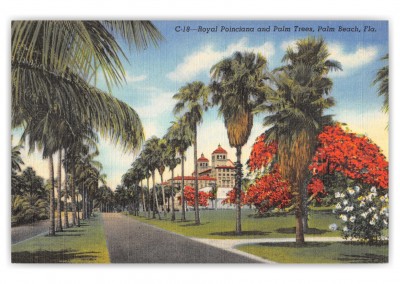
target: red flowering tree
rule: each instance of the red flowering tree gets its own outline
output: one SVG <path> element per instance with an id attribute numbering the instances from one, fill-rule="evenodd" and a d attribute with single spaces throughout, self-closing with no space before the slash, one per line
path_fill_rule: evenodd
<path id="1" fill-rule="evenodd" d="M 344 130 L 338 124 L 333 126 L 326 126 L 318 137 L 319 145 L 317 149 L 312 163 L 309 168 L 315 176 L 323 177 L 325 175 L 340 172 L 346 177 L 363 184 L 374 186 L 379 189 L 388 189 L 388 162 L 378 146 L 371 141 L 368 137 L 355 134 Z"/>
<path id="2" fill-rule="evenodd" d="M 314 199 L 319 202 L 328 194 L 325 187 L 324 180 L 330 187 L 338 178 L 338 174 L 357 183 L 373 186 L 382 189 L 388 189 L 388 162 L 378 146 L 365 136 L 358 135 L 342 129 L 340 124 L 330 126 L 326 126 L 318 137 L 318 146 L 314 157 L 312 163 L 309 168 L 313 176 L 310 181 L 307 187 L 309 197 L 308 202 Z M 277 145 L 275 142 L 266 144 L 264 133 L 256 139 L 248 162 L 247 162 L 250 172 L 256 175 L 255 181 L 249 188 L 244 199 L 246 203 L 255 205 L 261 214 L 271 208 L 283 208 L 291 205 L 291 201 L 292 197 L 289 183 L 283 179 L 279 173 L 279 165 L 274 163 L 274 159 L 277 149 Z"/>
<path id="3" fill-rule="evenodd" d="M 234 188 L 227 193 L 227 197 L 220 203 L 225 204 L 236 204 L 236 191 Z M 248 203 L 245 200 L 245 196 L 246 196 L 242 191 L 241 198 L 241 203 L 242 205 Z"/>
<path id="4" fill-rule="evenodd" d="M 266 136 L 263 134 L 256 138 L 256 142 L 253 145 L 251 153 L 247 164 L 251 172 L 258 171 L 269 165 L 272 161 L 277 151 L 277 143 L 274 142 L 266 144 L 265 142 Z"/>
<path id="5" fill-rule="evenodd" d="M 273 207 L 282 208 L 286 207 L 291 204 L 292 195 L 290 191 L 290 186 L 288 182 L 283 179 L 279 171 L 279 166 L 276 164 L 271 172 L 267 173 L 260 178 L 256 179 L 256 183 L 251 184 L 246 193 L 246 203 L 254 205 L 259 213 L 263 213 L 267 211 Z"/>
<path id="6" fill-rule="evenodd" d="M 194 206 L 195 198 L 195 191 L 193 187 L 189 186 L 185 186 L 184 189 L 184 196 L 186 201 L 189 206 Z M 209 193 L 199 191 L 199 206 L 208 206 L 208 201 L 210 197 Z M 178 197 L 179 202 L 181 205 L 181 197 Z"/>

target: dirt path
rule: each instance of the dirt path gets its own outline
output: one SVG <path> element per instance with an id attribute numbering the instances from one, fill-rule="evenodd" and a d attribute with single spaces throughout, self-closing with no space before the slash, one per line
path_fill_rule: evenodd
<path id="1" fill-rule="evenodd" d="M 257 260 L 208 245 L 190 239 L 140 222 L 117 213 L 107 213 L 103 215 L 104 228 L 110 257 L 112 263 L 259 263 Z"/>

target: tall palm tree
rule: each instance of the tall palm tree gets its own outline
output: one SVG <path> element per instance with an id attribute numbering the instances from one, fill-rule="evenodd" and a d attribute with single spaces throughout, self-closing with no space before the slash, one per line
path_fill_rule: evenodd
<path id="1" fill-rule="evenodd" d="M 178 101 L 174 108 L 174 115 L 185 113 L 185 111 L 190 119 L 189 122 L 194 134 L 193 140 L 194 154 L 195 190 L 195 198 L 194 202 L 195 212 L 195 224 L 200 225 L 199 207 L 198 184 L 198 177 L 197 154 L 197 127 L 202 121 L 203 113 L 207 110 L 210 105 L 208 98 L 209 94 L 209 89 L 204 83 L 199 81 L 194 81 L 196 82 L 189 83 L 179 89 L 179 92 L 172 97 Z"/>
<path id="2" fill-rule="evenodd" d="M 333 83 L 327 76 L 330 71 L 342 70 L 339 62 L 328 59 L 329 55 L 327 46 L 322 38 L 318 39 L 310 38 L 298 40 L 296 44 L 297 49 L 288 48 L 283 60 L 286 64 L 269 76 L 270 84 L 268 89 L 266 102 L 259 107 L 256 111 L 263 111 L 269 114 L 264 120 L 264 125 L 271 127 L 265 132 L 268 141 L 278 141 L 278 147 L 277 157 L 282 176 L 290 182 L 292 192 L 295 198 L 296 238 L 296 243 L 304 243 L 304 219 L 306 207 L 306 186 L 309 180 L 309 172 L 308 167 L 315 152 L 318 134 L 324 125 L 331 122 L 331 115 L 324 115 L 324 111 L 334 105 L 334 99 L 329 96 Z"/>
<path id="3" fill-rule="evenodd" d="M 185 207 L 184 184 L 184 166 L 185 154 L 187 150 L 192 144 L 194 136 L 193 130 L 191 128 L 189 122 L 188 124 L 189 118 L 187 112 L 185 115 L 173 122 L 171 126 L 168 129 L 166 136 L 167 141 L 171 146 L 175 148 L 175 151 L 179 154 L 181 161 L 181 191 L 182 213 L 181 220 L 186 221 Z"/>
<path id="4" fill-rule="evenodd" d="M 156 192 L 155 173 L 155 172 L 160 163 L 160 159 L 159 155 L 161 151 L 160 150 L 159 138 L 158 138 L 154 136 L 152 137 L 146 141 L 142 152 L 144 161 L 146 162 L 151 173 L 152 178 L 153 190 L 153 218 L 155 218 L 155 214 L 157 213 L 160 220 L 161 218 L 158 208 Z"/>
<path id="5" fill-rule="evenodd" d="M 168 132 L 164 137 L 164 138 L 167 142 L 166 157 L 165 162 L 166 166 L 168 166 L 171 172 L 171 182 L 170 186 L 171 206 L 172 206 L 171 221 L 175 221 L 176 217 L 175 216 L 175 201 L 174 196 L 175 196 L 174 175 L 174 171 L 177 166 L 181 161 L 178 157 L 176 157 L 177 152 L 176 149 L 176 145 L 173 144 L 175 140 L 169 140 L 170 135 Z"/>
<path id="6" fill-rule="evenodd" d="M 62 182 L 62 175 L 61 177 L 62 169 L 62 149 L 61 147 L 58 151 L 58 156 L 57 175 L 57 184 L 58 182 L 57 191 L 57 217 L 56 230 L 59 231 L 63 231 L 62 220 L 61 208 L 62 196 L 61 192 Z"/>
<path id="7" fill-rule="evenodd" d="M 381 60 L 386 61 L 386 65 L 379 69 L 377 73 L 373 82 L 373 85 L 378 85 L 378 95 L 384 97 L 384 102 L 382 108 L 382 109 L 386 114 L 389 110 L 389 67 L 388 65 L 389 55 L 387 54 L 381 58 Z"/>
<path id="8" fill-rule="evenodd" d="M 231 57 L 224 59 L 216 64 L 211 69 L 211 75 L 212 81 L 210 87 L 212 94 L 212 103 L 219 106 L 219 115 L 223 116 L 225 125 L 227 132 L 230 146 L 236 148 L 236 177 L 235 181 L 236 197 L 236 234 L 241 234 L 241 185 L 242 175 L 241 152 L 243 145 L 245 145 L 250 135 L 253 124 L 253 110 L 264 100 L 264 81 L 266 78 L 266 70 L 267 62 L 264 56 L 260 54 L 235 52 Z"/>
<path id="9" fill-rule="evenodd" d="M 138 182 L 142 183 L 141 184 L 141 190 L 142 204 L 143 212 L 145 215 L 146 205 L 146 200 L 144 188 L 142 184 L 143 179 L 147 178 L 146 177 L 146 170 L 143 166 L 143 160 L 142 162 L 140 155 L 132 164 L 132 171 L 134 171 L 137 177 Z"/>
<path id="10" fill-rule="evenodd" d="M 124 80 L 125 73 L 120 56 L 126 59 L 126 55 L 118 43 L 117 38 L 125 41 L 130 47 L 135 46 L 140 50 L 145 49 L 151 43 L 155 45 L 163 38 L 152 23 L 147 21 L 13 21 L 11 27 L 12 31 L 11 62 L 12 68 L 13 96 L 19 101 L 26 94 L 25 89 L 38 96 L 53 97 L 51 90 L 56 88 L 59 84 L 73 84 L 73 82 L 51 80 L 55 78 L 68 78 L 68 72 L 78 74 L 89 83 L 96 82 L 98 70 L 100 70 L 109 88 L 113 84 L 121 84 Z"/>
<path id="11" fill-rule="evenodd" d="M 130 45 L 136 45 L 139 49 L 146 48 L 149 42 L 156 44 L 162 37 L 156 29 L 150 22 L 98 21 L 14 21 L 12 25 L 12 57 L 11 61 L 12 71 L 12 127 L 22 127 L 26 130 L 26 124 L 35 125 L 30 123 L 37 114 L 34 109 L 39 109 L 42 117 L 46 118 L 48 112 L 56 111 L 58 115 L 70 123 L 69 115 L 80 116 L 75 120 L 84 122 L 111 139 L 122 143 L 125 147 L 138 148 L 143 140 L 143 132 L 139 118 L 135 112 L 125 104 L 90 85 L 96 82 L 98 70 L 101 70 L 109 89 L 112 84 L 119 84 L 123 82 L 125 73 L 120 59 L 121 55 L 126 58 L 121 48 L 117 42 L 116 37 L 122 38 Z M 31 138 L 31 147 L 37 143 L 49 143 L 40 139 L 51 136 L 55 140 L 62 140 L 56 131 L 48 131 L 49 125 L 45 123 L 46 128 L 29 129 L 28 133 Z M 47 146 L 45 157 L 51 157 L 58 145 Z M 47 130 L 47 134 L 39 134 L 38 129 Z M 76 171 L 73 166 L 72 172 Z"/>
<path id="12" fill-rule="evenodd" d="M 163 207 L 164 217 L 166 216 L 167 210 L 165 194 L 165 191 L 163 183 L 164 182 L 163 175 L 164 171 L 165 171 L 167 155 L 167 147 L 166 140 L 164 139 L 160 139 L 158 140 L 158 144 L 157 153 L 154 154 L 156 154 L 158 158 L 157 163 L 157 169 L 159 173 L 161 181 L 161 186 Z"/>

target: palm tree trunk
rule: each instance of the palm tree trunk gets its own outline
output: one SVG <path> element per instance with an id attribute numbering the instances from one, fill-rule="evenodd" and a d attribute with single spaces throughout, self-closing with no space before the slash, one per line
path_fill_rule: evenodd
<path id="1" fill-rule="evenodd" d="M 54 189 L 55 185 L 54 178 L 54 170 L 53 155 L 51 154 L 49 158 L 49 162 L 50 182 L 50 186 L 51 184 L 50 193 L 50 218 L 50 222 L 49 235 L 54 236 L 55 234 L 55 221 L 54 202 Z"/>
<path id="2" fill-rule="evenodd" d="M 298 244 L 302 244 L 305 242 L 304 237 L 303 216 L 303 197 L 301 193 L 302 192 L 298 192 L 295 196 L 295 207 L 296 227 L 296 243 Z M 294 185 L 297 186 L 298 190 L 300 191 L 302 183 L 298 183 Z"/>
<path id="3" fill-rule="evenodd" d="M 303 215 L 302 219 L 303 225 L 303 229 L 304 233 L 307 233 L 309 227 L 308 224 L 308 197 L 307 186 L 309 182 L 309 179 L 305 179 L 307 180 L 303 183 L 303 187 L 301 189 L 302 200 L 303 210 Z"/>
<path id="4" fill-rule="evenodd" d="M 175 212 L 174 201 L 175 203 L 174 196 L 174 171 L 172 168 L 171 173 L 172 171 L 171 177 L 172 175 L 171 180 L 171 200 L 172 198 L 171 204 L 172 208 L 171 221 L 175 221 Z"/>
<path id="5" fill-rule="evenodd" d="M 162 191 L 163 205 L 164 217 L 166 217 L 167 211 L 166 212 L 165 192 L 163 182 L 163 174 L 160 174 L 161 180 L 161 187 Z"/>
<path id="6" fill-rule="evenodd" d="M 142 208 L 144 216 L 145 214 L 145 207 L 146 209 L 145 202 L 146 204 L 145 199 L 145 195 L 143 187 L 143 180 L 140 181 L 141 186 L 141 190 L 142 202 Z"/>
<path id="7" fill-rule="evenodd" d="M 184 187 L 184 153 L 181 153 L 181 194 L 182 212 L 181 221 L 186 221 L 185 210 L 185 204 Z"/>
<path id="8" fill-rule="evenodd" d="M 77 207 L 76 205 L 77 211 L 77 226 L 80 227 L 80 218 L 79 203 L 79 190 L 78 193 L 76 196 L 76 201 Z"/>
<path id="9" fill-rule="evenodd" d="M 194 150 L 194 159 L 195 179 L 195 196 L 194 200 L 195 218 L 195 223 L 196 225 L 200 225 L 199 206 L 199 197 L 198 178 L 198 173 L 197 154 L 197 126 L 195 126 L 193 132 L 194 130 L 194 144 L 193 142 Z"/>
<path id="10" fill-rule="evenodd" d="M 61 205 L 62 196 L 61 198 L 62 175 L 61 177 L 62 171 L 62 150 L 60 147 L 59 152 L 58 171 L 57 176 L 58 174 L 58 180 L 57 199 L 57 219 L 56 230 L 59 231 L 63 231 L 62 224 Z"/>
<path id="11" fill-rule="evenodd" d="M 87 190 L 84 185 L 82 191 L 82 219 L 86 219 L 87 218 L 86 215 L 86 190 Z"/>
<path id="12" fill-rule="evenodd" d="M 90 215 L 89 214 L 89 202 L 88 189 L 86 189 L 85 194 L 85 202 L 86 200 L 85 209 L 86 207 L 85 213 L 86 219 L 88 219 Z"/>
<path id="13" fill-rule="evenodd" d="M 161 220 L 160 214 L 158 208 L 158 201 L 156 191 L 155 176 L 155 172 L 152 172 L 153 191 L 153 218 L 155 218 L 155 213 L 157 212 L 159 219 Z"/>
<path id="14" fill-rule="evenodd" d="M 155 194 L 156 208 L 159 219 L 160 221 L 161 219 L 160 212 L 158 204 L 158 198 L 157 193 Z"/>
<path id="15" fill-rule="evenodd" d="M 67 229 L 69 227 L 68 212 L 68 202 L 67 204 L 68 198 L 68 171 L 66 163 L 64 167 L 65 177 L 65 182 L 64 203 L 64 225 Z M 65 149 L 64 152 L 66 153 Z"/>
<path id="16" fill-rule="evenodd" d="M 148 218 L 150 218 L 150 198 L 151 194 L 150 193 L 150 189 L 149 184 L 150 186 L 149 181 L 149 177 L 147 177 L 146 180 L 147 180 L 148 196 L 148 211 L 147 209 L 148 213 Z"/>
<path id="17" fill-rule="evenodd" d="M 236 234 L 239 235 L 242 233 L 241 222 L 241 192 L 242 174 L 241 153 L 241 146 L 237 146 L 239 147 L 236 147 L 236 155 L 237 159 L 236 164 L 236 178 L 235 182 L 236 194 Z"/>
<path id="18" fill-rule="evenodd" d="M 71 184 L 71 189 L 72 215 L 73 226 L 76 226 L 77 224 L 77 207 L 75 193 L 75 186 L 76 174 L 75 163 L 72 159 L 71 168 L 72 179 Z"/>

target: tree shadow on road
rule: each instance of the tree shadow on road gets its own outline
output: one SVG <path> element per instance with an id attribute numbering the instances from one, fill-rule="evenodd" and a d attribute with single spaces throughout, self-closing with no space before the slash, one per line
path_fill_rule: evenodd
<path id="1" fill-rule="evenodd" d="M 26 251 L 18 252 L 12 252 L 12 263 L 68 263 L 73 261 L 76 262 L 91 262 L 96 259 L 100 252 L 93 252 L 95 251 L 87 252 L 79 252 L 71 250 L 48 251 L 44 250 L 41 250 L 33 252 Z"/>

